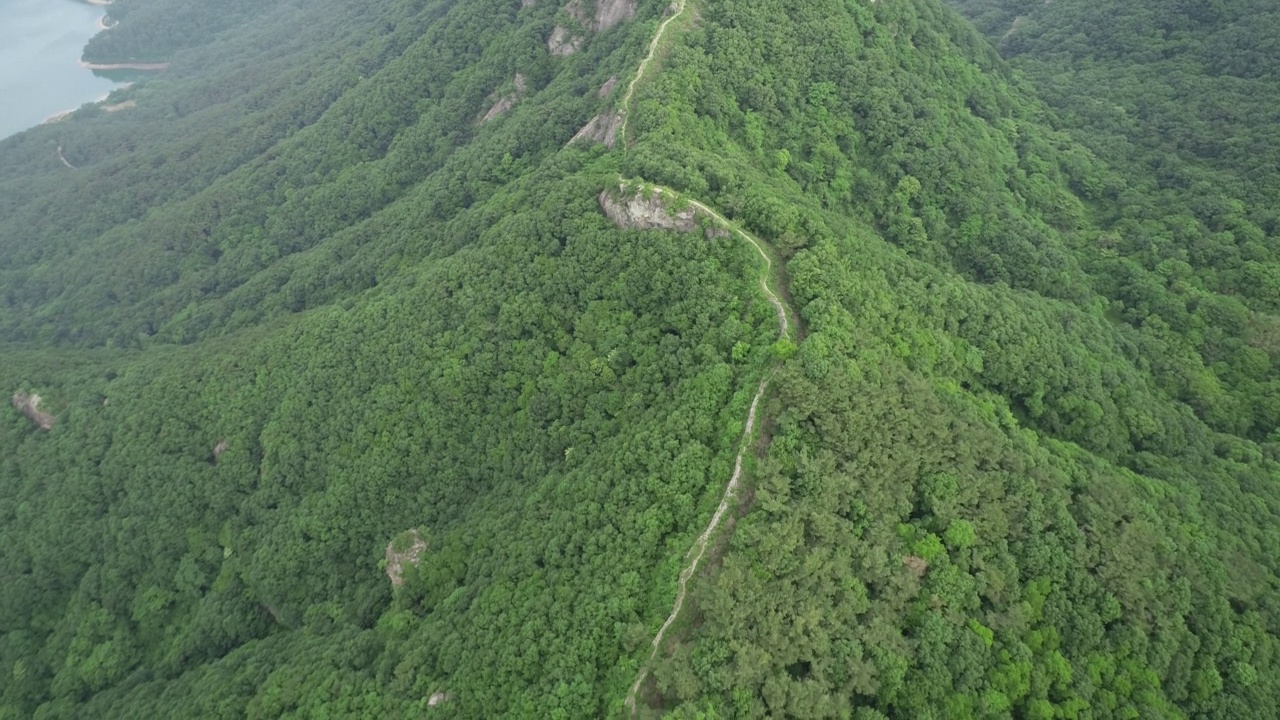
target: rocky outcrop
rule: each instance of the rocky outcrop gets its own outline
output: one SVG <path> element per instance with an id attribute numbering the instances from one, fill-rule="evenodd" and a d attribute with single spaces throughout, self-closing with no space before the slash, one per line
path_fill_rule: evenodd
<path id="1" fill-rule="evenodd" d="M 603 99 L 607 97 L 613 90 L 616 86 L 619 80 L 618 76 L 614 75 L 609 78 L 601 87 L 598 92 L 598 98 Z"/>
<path id="2" fill-rule="evenodd" d="M 515 100 L 509 97 L 505 97 L 498 100 L 481 118 L 481 124 L 486 123 L 506 113 L 514 104 Z"/>
<path id="3" fill-rule="evenodd" d="M 616 145 L 618 131 L 621 125 L 622 115 L 615 111 L 611 111 L 592 118 L 569 142 L 570 144 L 580 141 L 586 141 L 603 144 L 612 149 Z"/>
<path id="4" fill-rule="evenodd" d="M 589 14 L 587 7 L 587 0 L 571 0 L 565 10 L 581 29 L 597 33 L 602 32 L 634 17 L 638 0 L 594 0 L 594 15 Z M 578 51 L 585 41 L 585 37 L 577 35 L 569 28 L 563 25 L 556 25 L 548 41 L 548 48 L 553 56 L 566 56 Z"/>
<path id="5" fill-rule="evenodd" d="M 512 108 L 517 102 L 523 98 L 526 92 L 526 80 L 522 73 L 516 73 L 514 80 L 514 91 L 498 99 L 482 117 L 480 122 L 484 124 L 504 114 Z"/>
<path id="6" fill-rule="evenodd" d="M 403 586 L 405 567 L 416 566 L 420 561 L 428 546 L 418 530 L 412 529 L 395 537 L 388 545 L 385 552 L 386 564 L 386 573 L 394 586 Z"/>
<path id="7" fill-rule="evenodd" d="M 548 49 L 553 56 L 567 56 L 579 51 L 586 38 L 572 36 L 567 28 L 557 25 L 553 30 L 552 34 L 548 40 Z"/>
<path id="8" fill-rule="evenodd" d="M 51 430 L 55 423 L 55 417 L 38 409 L 42 398 L 37 394 L 27 394 L 21 390 L 14 393 L 11 399 L 13 407 L 19 411 L 42 430 L 47 431 Z"/>
<path id="9" fill-rule="evenodd" d="M 638 0 L 595 0 L 596 9 L 593 29 L 597 32 L 602 32 L 634 17 Z"/>
<path id="10" fill-rule="evenodd" d="M 675 212 L 670 209 L 661 192 L 657 190 L 640 192 L 629 194 L 624 187 L 622 198 L 616 198 L 606 190 L 599 195 L 599 202 L 604 213 L 621 229 L 662 229 L 683 232 L 695 232 L 698 228 L 695 210 L 691 206 Z"/>

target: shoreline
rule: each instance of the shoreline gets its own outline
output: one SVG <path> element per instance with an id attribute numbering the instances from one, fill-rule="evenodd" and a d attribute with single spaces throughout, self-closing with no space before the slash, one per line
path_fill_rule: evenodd
<path id="1" fill-rule="evenodd" d="M 166 70 L 169 66 L 169 62 L 149 63 L 135 63 L 131 62 L 119 63 L 93 63 L 80 60 L 79 63 L 80 67 L 91 70 L 98 70 L 102 71 L 117 70 L 158 71 Z"/>
<path id="2" fill-rule="evenodd" d="M 86 104 L 100 105 L 103 111 L 110 113 L 137 107 L 137 101 L 133 99 L 127 99 L 111 105 L 103 105 L 115 91 L 129 89 L 135 83 L 127 82 L 113 89 L 99 98 L 83 104 L 79 107 L 55 113 L 42 121 L 39 125 L 46 125 L 56 123 L 66 119 L 71 115 L 78 111 Z"/>
<path id="3" fill-rule="evenodd" d="M 168 68 L 169 62 L 141 63 L 137 62 L 103 63 L 86 62 L 82 57 L 79 61 L 80 67 L 93 71 L 131 70 L 140 71 L 162 71 Z M 119 21 L 108 23 L 109 13 L 105 13 L 96 20 L 95 26 L 99 33 L 111 30 L 118 26 Z M 112 0 L 83 0 L 88 4 L 100 7 L 107 7 L 112 5 Z"/>
<path id="4" fill-rule="evenodd" d="M 39 125 L 44 125 L 53 124 L 64 120 L 79 110 L 86 104 L 100 104 L 106 101 L 114 90 L 98 98 L 83 104 L 81 106 L 56 113 L 43 120 Z"/>
<path id="5" fill-rule="evenodd" d="M 161 71 L 167 69 L 169 63 L 90 63 L 81 59 L 77 61 L 80 67 L 91 71 L 98 70 L 116 70 Z M 130 87 L 133 82 L 119 83 L 112 82 L 118 86 L 100 97 L 76 107 L 55 113 L 42 120 L 36 127 L 57 123 L 65 120 L 87 104 L 103 105 L 114 91 Z M 109 14 L 105 13 L 96 19 L 96 29 L 101 32 L 118 27 L 118 21 L 109 23 Z M 113 112 L 136 107 L 136 101 L 126 100 L 116 104 L 102 107 L 107 112 Z M 99 7 L 106 7 L 112 5 L 112 0 L 83 0 L 86 4 Z"/>
<path id="6" fill-rule="evenodd" d="M 168 68 L 169 62 L 151 63 L 93 63 L 80 59 L 77 64 L 82 68 L 92 71 L 130 70 L 139 71 L 162 71 Z M 41 121 L 40 126 L 52 124 L 63 121 L 79 110 L 82 106 L 58 112 Z M 104 14 L 96 19 L 96 28 L 100 33 L 118 26 L 118 21 L 108 25 L 109 14 Z M 113 112 L 137 106 L 135 101 L 129 100 L 117 104 L 103 107 L 106 112 Z M 132 82 L 127 82 L 89 103 L 100 105 L 105 102 L 116 89 L 125 89 L 132 85 Z M 88 4 L 100 7 L 110 6 L 113 0 L 83 0 Z"/>
<path id="7" fill-rule="evenodd" d="M 39 124 L 40 126 L 52 124 L 63 121 L 77 110 L 72 110 L 65 110 L 50 116 L 45 119 Z"/>

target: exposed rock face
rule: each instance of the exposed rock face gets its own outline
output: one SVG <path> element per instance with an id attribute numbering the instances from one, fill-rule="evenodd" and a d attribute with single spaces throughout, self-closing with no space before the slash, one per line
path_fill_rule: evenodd
<path id="1" fill-rule="evenodd" d="M 524 97 L 526 90 L 526 80 L 522 73 L 517 73 L 514 79 L 514 91 L 496 101 L 481 119 L 481 123 L 486 123 L 504 114 L 514 106 L 518 101 Z"/>
<path id="2" fill-rule="evenodd" d="M 557 25 L 554 29 L 548 41 L 548 49 L 553 56 L 568 56 L 580 50 L 585 38 L 571 36 L 570 32 L 565 27 Z"/>
<path id="3" fill-rule="evenodd" d="M 602 32 L 634 17 L 638 0 L 596 0 L 596 9 L 594 25 L 595 32 Z"/>
<path id="4" fill-rule="evenodd" d="M 622 118 L 618 112 L 611 111 L 593 118 L 570 140 L 570 144 L 582 140 L 598 143 L 602 143 L 611 149 L 615 146 Z"/>
<path id="5" fill-rule="evenodd" d="M 485 114 L 481 119 L 481 123 L 486 123 L 506 113 L 514 104 L 514 100 L 509 97 L 505 97 L 498 100 Z"/>
<path id="6" fill-rule="evenodd" d="M 47 431 L 51 430 L 55 422 L 55 417 L 38 409 L 42 398 L 37 394 L 28 395 L 21 391 L 14 393 L 11 400 L 14 407 L 42 430 Z"/>
<path id="7" fill-rule="evenodd" d="M 608 96 L 614 89 L 618 82 L 618 76 L 614 75 L 609 78 L 601 87 L 598 92 L 598 97 L 602 99 Z"/>
<path id="8" fill-rule="evenodd" d="M 493 108 L 489 108 L 488 113 L 485 113 L 483 118 L 479 118 L 481 123 L 487 123 L 491 120 L 498 117 L 511 108 L 516 102 L 509 97 L 503 97 L 503 99 L 493 103 Z"/>
<path id="9" fill-rule="evenodd" d="M 422 554 L 427 550 L 427 544 L 417 529 L 412 529 L 397 536 L 389 543 L 385 551 L 386 563 L 386 573 L 394 586 L 401 586 L 404 582 L 403 574 L 406 566 L 415 566 L 420 562 Z"/>
<path id="10" fill-rule="evenodd" d="M 634 17 L 638 0 L 595 0 L 594 16 L 590 16 L 586 7 L 587 0 L 571 0 L 565 10 L 583 29 L 598 33 L 609 29 Z M 585 38 L 574 35 L 571 30 L 561 25 L 557 25 L 548 41 L 548 47 L 552 55 L 567 56 L 581 49 Z"/>
<path id="11" fill-rule="evenodd" d="M 698 228 L 695 210 L 691 207 L 675 212 L 670 211 L 660 192 L 656 190 L 647 193 L 641 192 L 617 200 L 606 190 L 599 195 L 599 202 L 606 215 L 621 229 L 663 229 L 684 232 L 695 232 Z"/>

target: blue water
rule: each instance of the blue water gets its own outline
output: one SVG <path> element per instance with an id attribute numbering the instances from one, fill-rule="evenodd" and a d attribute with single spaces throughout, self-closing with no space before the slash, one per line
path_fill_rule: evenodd
<path id="1" fill-rule="evenodd" d="M 96 22 L 108 8 L 93 6 L 81 0 L 0 0 L 0 139 L 33 126 L 56 114 L 102 98 L 118 84 L 78 65 L 85 43 L 98 32 Z"/>

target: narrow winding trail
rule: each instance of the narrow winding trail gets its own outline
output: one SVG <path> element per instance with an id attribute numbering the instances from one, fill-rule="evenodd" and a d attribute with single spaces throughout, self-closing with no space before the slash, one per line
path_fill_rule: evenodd
<path id="1" fill-rule="evenodd" d="M 768 280 L 772 273 L 773 264 L 763 242 L 736 226 L 716 211 L 704 204 L 696 200 L 685 198 L 688 203 L 714 219 L 724 227 L 746 240 L 754 247 L 764 261 L 764 270 L 760 282 L 762 291 L 776 312 L 779 324 L 779 339 L 790 339 L 790 322 L 787 309 L 783 302 L 768 285 Z M 659 191 L 665 194 L 676 195 L 671 190 L 659 187 Z"/>
<path id="2" fill-rule="evenodd" d="M 689 552 L 690 559 L 679 575 L 677 592 L 672 611 L 654 637 L 649 655 L 627 696 L 626 703 L 630 715 L 634 716 L 636 695 L 647 677 L 649 667 L 657 653 L 666 632 L 678 617 L 685 599 L 689 580 L 694 576 L 711 538 L 727 511 L 740 483 L 744 457 L 754 430 L 759 404 L 776 370 L 775 366 L 761 381 L 751 404 L 747 420 L 740 442 L 740 448 L 735 460 L 734 470 L 722 496 L 720 504 L 703 532 L 695 542 Z"/>
<path id="3" fill-rule="evenodd" d="M 67 160 L 63 154 L 63 147 L 59 145 L 56 151 L 57 156 L 60 161 L 66 168 L 74 170 L 79 169 L 73 165 Z"/>
<path id="4" fill-rule="evenodd" d="M 626 144 L 626 130 L 629 117 L 629 107 L 635 88 L 644 75 L 648 66 L 654 58 L 660 41 L 666 32 L 668 26 L 685 12 L 688 0 L 674 0 L 670 7 L 674 12 L 662 23 L 649 45 L 647 54 L 638 67 L 621 101 L 621 114 L 622 118 L 619 135 L 625 150 Z"/>
<path id="5" fill-rule="evenodd" d="M 695 574 L 712 536 L 725 516 L 740 485 L 744 458 L 755 430 L 759 404 L 779 366 L 776 362 L 761 380 L 751 404 L 741 437 L 732 475 L 726 486 L 717 509 L 687 555 L 688 559 L 678 578 L 678 588 L 671 612 L 652 640 L 650 652 L 625 700 L 629 715 L 635 717 L 636 696 L 648 675 L 649 669 L 660 648 L 663 638 L 682 610 L 690 580 Z M 791 325 L 787 306 L 768 284 L 772 276 L 773 264 L 764 242 L 741 229 L 709 206 L 690 198 L 682 198 L 692 206 L 728 230 L 749 242 L 764 260 L 760 281 L 761 291 L 776 311 L 780 339 L 791 339 Z M 627 146 L 626 132 L 630 104 L 634 91 L 655 56 L 660 42 L 671 23 L 685 12 L 689 0 L 672 0 L 672 13 L 661 25 L 649 45 L 648 52 L 630 82 L 622 99 L 620 113 L 622 117 L 619 135 L 625 153 Z M 673 199 L 683 197 L 671 189 L 657 186 L 656 191 Z"/>

